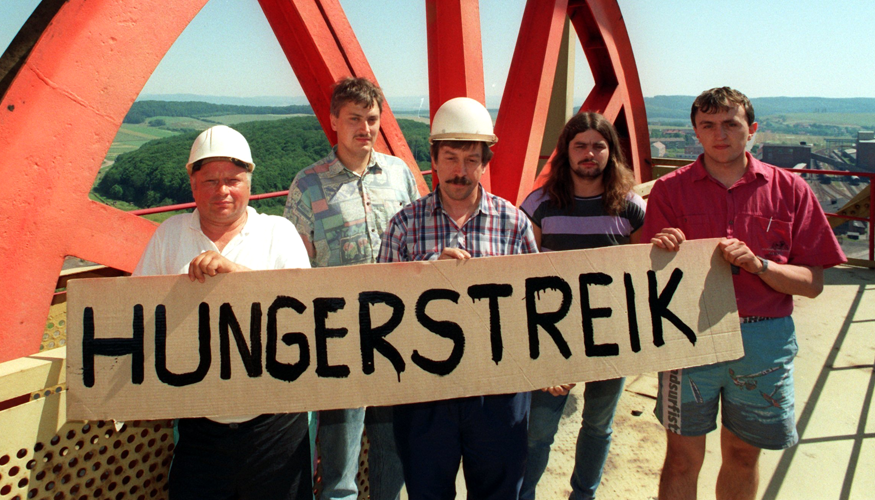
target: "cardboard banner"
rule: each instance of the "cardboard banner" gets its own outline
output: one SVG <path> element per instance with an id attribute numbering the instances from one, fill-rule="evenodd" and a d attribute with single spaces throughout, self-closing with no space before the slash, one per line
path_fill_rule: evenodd
<path id="1" fill-rule="evenodd" d="M 528 391 L 565 383 L 606 379 L 738 359 L 743 352 L 730 268 L 716 250 L 717 239 L 685 242 L 679 253 L 669 252 L 643 245 L 454 261 L 418 262 L 300 270 L 259 271 L 225 274 L 194 284 L 185 276 L 85 279 L 68 283 L 68 417 L 75 419 L 147 419 L 269 413 L 399 404 L 480 395 Z"/>

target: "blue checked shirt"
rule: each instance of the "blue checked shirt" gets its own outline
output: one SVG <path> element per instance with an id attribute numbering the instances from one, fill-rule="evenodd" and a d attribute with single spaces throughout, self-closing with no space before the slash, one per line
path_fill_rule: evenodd
<path id="1" fill-rule="evenodd" d="M 466 250 L 474 258 L 492 256 L 533 253 L 537 253 L 537 247 L 528 218 L 508 201 L 488 193 L 480 186 L 481 200 L 478 208 L 461 228 L 443 209 L 438 190 L 406 206 L 393 217 L 383 235 L 381 248 L 377 262 L 391 262 L 436 260 L 444 248 L 453 247 Z"/>

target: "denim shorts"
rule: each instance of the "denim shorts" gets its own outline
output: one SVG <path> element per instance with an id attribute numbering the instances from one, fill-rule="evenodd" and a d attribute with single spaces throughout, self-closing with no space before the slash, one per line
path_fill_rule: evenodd
<path id="1" fill-rule="evenodd" d="M 794 399 L 793 360 L 798 350 L 792 318 L 788 316 L 741 325 L 745 356 L 738 360 L 690 368 L 661 372 L 659 378 L 659 390 L 655 414 L 665 428 L 675 433 L 686 436 L 699 436 L 715 430 L 719 404 L 722 398 L 722 425 L 750 445 L 765 449 L 783 449 L 793 446 L 799 440 L 795 424 Z"/>

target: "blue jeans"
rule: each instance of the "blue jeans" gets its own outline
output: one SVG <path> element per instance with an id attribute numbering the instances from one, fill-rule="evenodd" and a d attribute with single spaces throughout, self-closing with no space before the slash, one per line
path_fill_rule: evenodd
<path id="1" fill-rule="evenodd" d="M 585 383 L 583 419 L 576 446 L 575 464 L 571 479 L 572 492 L 569 500 L 584 500 L 593 499 L 601 479 L 603 468 L 611 445 L 612 423 L 618 402 L 623 391 L 624 378 Z M 536 487 L 547 465 L 551 446 L 567 401 L 568 396 L 553 396 L 543 391 L 533 391 L 528 436 L 528 454 L 526 471 L 520 495 L 520 500 L 534 500 Z"/>
<path id="2" fill-rule="evenodd" d="M 398 500 L 403 482 L 403 475 L 400 461 L 395 446 L 391 407 L 369 407 L 366 412 L 364 408 L 323 411 L 319 412 L 318 436 L 322 470 L 322 486 L 321 498 L 327 500 L 356 500 L 358 496 L 358 486 L 356 477 L 359 467 L 362 433 L 367 421 L 367 433 L 370 443 L 368 458 L 370 497 L 374 500 Z"/>

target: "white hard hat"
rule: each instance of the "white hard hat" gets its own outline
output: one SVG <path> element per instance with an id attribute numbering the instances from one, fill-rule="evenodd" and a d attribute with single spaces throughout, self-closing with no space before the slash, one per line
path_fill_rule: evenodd
<path id="1" fill-rule="evenodd" d="M 432 121 L 430 139 L 431 144 L 437 141 L 477 141 L 486 142 L 488 146 L 492 146 L 499 140 L 494 134 L 491 116 L 485 107 L 479 102 L 473 99 L 465 97 L 459 97 L 448 100 L 437 110 Z"/>
<path id="2" fill-rule="evenodd" d="M 235 160 L 244 164 L 248 171 L 252 172 L 255 166 L 252 160 L 250 148 L 245 138 L 237 131 L 224 125 L 217 125 L 203 131 L 195 140 L 192 146 L 188 162 L 185 166 L 190 176 L 195 162 L 209 158 Z"/>

